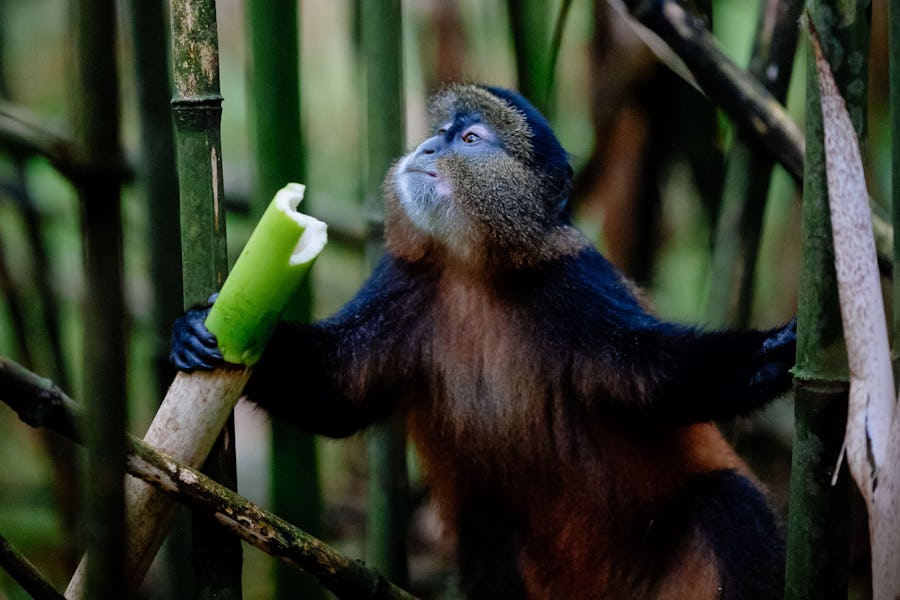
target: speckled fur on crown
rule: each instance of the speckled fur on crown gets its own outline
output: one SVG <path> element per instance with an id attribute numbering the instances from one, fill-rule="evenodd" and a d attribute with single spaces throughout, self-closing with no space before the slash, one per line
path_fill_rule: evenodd
<path id="1" fill-rule="evenodd" d="M 456 83 L 445 87 L 433 96 L 429 104 L 429 124 L 433 132 L 452 119 L 456 113 L 451 113 L 454 109 L 458 112 L 470 112 L 478 115 L 491 126 L 500 137 L 503 145 L 509 153 L 524 160 L 533 160 L 532 141 L 533 133 L 523 112 L 506 101 L 496 96 L 486 89 L 477 85 Z"/>

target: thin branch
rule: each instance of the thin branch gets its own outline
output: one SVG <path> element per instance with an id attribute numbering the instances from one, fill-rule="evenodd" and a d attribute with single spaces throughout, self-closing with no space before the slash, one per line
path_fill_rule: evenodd
<path id="1" fill-rule="evenodd" d="M 71 399 L 50 380 L 39 376 L 6 357 L 0 356 L 0 399 L 12 408 L 23 422 L 33 427 L 47 427 L 72 440 L 81 443 L 80 432 L 83 428 L 84 417 L 81 407 Z"/>
<path id="2" fill-rule="evenodd" d="M 120 178 L 124 181 L 129 181 L 133 175 L 133 171 L 123 160 L 91 162 L 79 152 L 73 140 L 38 125 L 39 118 L 23 109 L 8 102 L 0 100 L 0 146 L 13 152 L 25 156 L 39 156 L 45 158 L 64 176 L 72 182 L 77 182 L 93 174 L 107 172 Z"/>
<path id="3" fill-rule="evenodd" d="M 24 555 L 19 552 L 10 542 L 0 535 L 0 564 L 22 588 L 36 600 L 64 600 L 64 598 Z"/>
<path id="4" fill-rule="evenodd" d="M 414 597 L 386 580 L 383 576 L 360 561 L 347 558 L 316 538 L 254 504 L 196 470 L 179 464 L 173 458 L 132 437 L 128 466 L 129 472 L 188 505 L 212 513 L 219 522 L 249 543 L 271 555 L 280 557 L 317 578 L 321 584 L 341 598 L 399 599 L 410 600 Z"/>
<path id="5" fill-rule="evenodd" d="M 194 469 L 187 467 L 139 439 L 129 436 L 128 472 L 185 504 L 210 513 L 223 525 L 259 549 L 313 575 L 324 586 L 341 598 L 368 598 L 374 600 L 415 600 L 413 596 L 385 579 L 380 573 L 361 562 L 344 556 L 323 542 L 254 504 Z M 52 383 L 8 359 L 0 357 L 0 399 L 14 409 L 22 420 L 34 427 L 49 427 L 76 441 L 82 419 L 80 407 Z"/>

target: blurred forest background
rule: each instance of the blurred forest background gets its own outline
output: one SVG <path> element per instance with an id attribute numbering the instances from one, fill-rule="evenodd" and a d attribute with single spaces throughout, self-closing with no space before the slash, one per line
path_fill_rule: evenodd
<path id="1" fill-rule="evenodd" d="M 604 1 L 504 2 L 497 0 L 407 0 L 402 3 L 402 93 L 406 150 L 425 138 L 425 99 L 442 82 L 459 79 L 523 89 L 545 112 L 570 156 L 578 181 L 573 199 L 577 225 L 621 268 L 643 286 L 656 311 L 665 318 L 715 327 L 728 325 L 775 326 L 796 314 L 800 261 L 800 190 L 791 175 L 776 165 L 762 218 L 760 246 L 749 297 L 742 305 L 715 292 L 713 235 L 722 204 L 725 159 L 737 138 L 730 120 L 648 48 L 621 10 Z M 0 135 L 0 353 L 57 382 L 76 400 L 84 388 L 83 346 L 86 335 L 82 311 L 86 296 L 80 206 L 75 188 L 47 158 L 23 151 L 6 129 Z M 372 189 L 365 176 L 366 95 L 359 1 L 306 0 L 299 2 L 302 159 L 295 176 L 308 185 L 303 210 L 329 222 L 330 243 L 314 268 L 314 316 L 327 316 L 350 298 L 367 274 L 364 198 Z M 162 393 L 156 381 L 173 314 L 160 318 L 155 305 L 160 278 L 152 265 L 155 240 L 179 236 L 177 221 L 169 226 L 151 217 L 157 198 L 148 195 L 135 63 L 136 38 L 128 17 L 135 2 L 118 2 L 118 66 L 126 176 L 122 195 L 128 430 L 141 436 L 152 418 Z M 73 446 L 25 426 L 0 403 L 0 530 L 62 590 L 79 555 L 76 465 L 83 457 Z M 62 0 L 0 0 L 0 120 L 32 124 L 56 141 L 71 138 L 74 94 L 70 1 Z M 248 9 L 240 0 L 217 1 L 222 97 L 222 150 L 229 256 L 235 260 L 256 219 L 257 194 Z M 354 557 L 364 556 L 366 473 L 365 443 L 359 436 L 345 441 L 316 441 L 324 507 L 323 538 Z M 787 508 L 793 411 L 791 400 L 785 398 L 763 414 L 723 426 L 769 487 L 781 511 Z M 872 198 L 886 206 L 890 196 L 886 0 L 872 1 L 867 164 Z M 416 475 L 414 456 L 410 455 L 413 506 L 410 519 L 410 589 L 424 597 L 453 597 L 452 553 L 440 542 L 439 528 Z M 271 482 L 270 422 L 264 415 L 240 404 L 236 416 L 239 494 L 268 507 Z M 716 0 L 691 2 L 733 61 L 748 66 L 764 1 Z M 244 550 L 243 587 L 245 598 L 274 598 L 273 559 L 253 549 Z M 523 14 L 532 46 L 550 48 L 561 7 L 566 8 L 555 70 L 540 50 L 530 72 L 520 73 L 525 51 L 513 35 L 523 27 L 510 15 Z M 785 105 L 803 129 L 806 42 L 801 33 Z M 148 598 L 178 597 L 165 566 L 155 566 L 144 589 Z M 28 596 L 0 569 L 0 599 Z M 170 51 L 168 39 L 154 39 L 161 51 Z M 281 39 L 266 41 L 277 54 Z M 189 549 L 174 560 L 188 563 Z"/>

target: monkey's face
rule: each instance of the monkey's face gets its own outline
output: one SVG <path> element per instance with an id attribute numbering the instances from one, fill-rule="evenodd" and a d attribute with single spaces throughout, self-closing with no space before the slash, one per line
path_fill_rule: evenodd
<path id="1" fill-rule="evenodd" d="M 432 102 L 433 135 L 395 165 L 386 182 L 388 206 L 386 229 L 389 246 L 407 248 L 410 241 L 430 243 L 443 248 L 459 260 L 468 261 L 483 257 L 507 262 L 524 253 L 534 252 L 548 232 L 560 225 L 569 183 L 568 163 L 563 170 L 540 163 L 534 145 L 536 135 L 522 109 L 484 88 L 469 86 L 456 86 L 437 96 Z M 552 143 L 562 152 L 551 132 Z"/>

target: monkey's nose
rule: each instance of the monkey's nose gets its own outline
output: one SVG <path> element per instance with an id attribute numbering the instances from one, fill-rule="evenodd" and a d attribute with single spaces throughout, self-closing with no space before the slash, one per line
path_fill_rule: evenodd
<path id="1" fill-rule="evenodd" d="M 428 155 L 436 153 L 440 149 L 443 142 L 439 136 L 434 136 L 424 141 L 416 150 L 416 155 Z"/>

